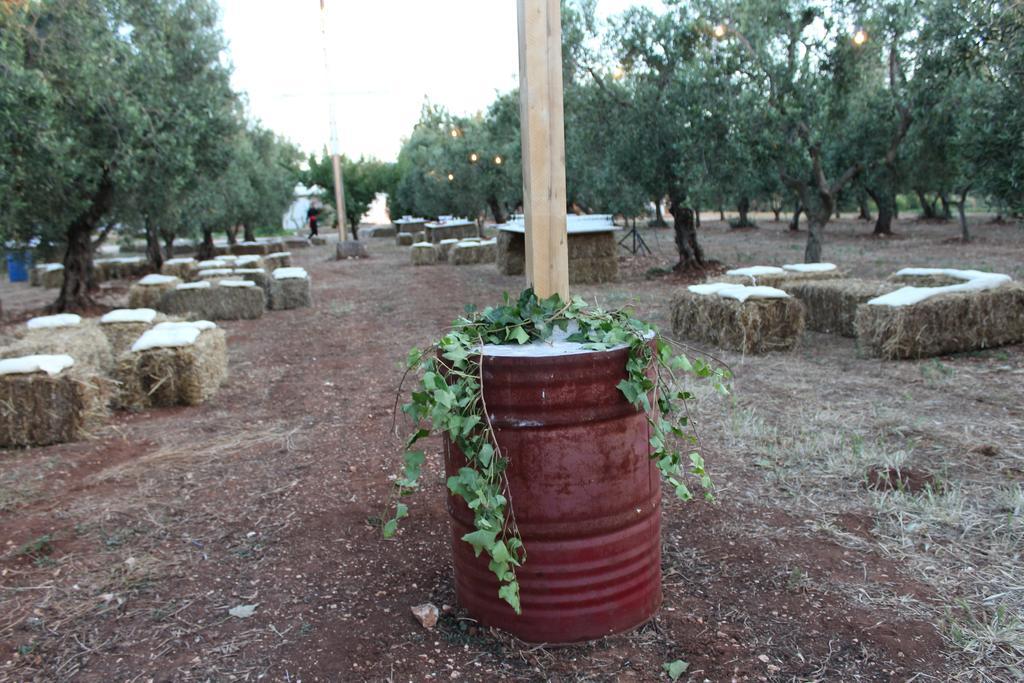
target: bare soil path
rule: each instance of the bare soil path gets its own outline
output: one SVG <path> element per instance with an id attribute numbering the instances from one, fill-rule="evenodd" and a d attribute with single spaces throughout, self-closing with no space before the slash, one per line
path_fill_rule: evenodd
<path id="1" fill-rule="evenodd" d="M 956 643 L 949 626 L 990 618 L 981 599 L 989 585 L 1021 585 L 1012 550 L 1020 551 L 1020 508 L 1012 509 L 1024 477 L 1022 418 L 1024 351 L 1017 348 L 917 363 L 885 364 L 857 357 L 852 341 L 811 334 L 797 353 L 753 358 L 726 357 L 737 373 L 735 400 L 703 399 L 699 413 L 708 459 L 720 490 L 718 504 L 666 504 L 664 523 L 665 602 L 656 619 L 634 633 L 572 648 L 530 646 L 479 627 L 455 607 L 432 632 L 414 622 L 408 607 L 425 602 L 454 605 L 440 459 L 429 460 L 424 488 L 396 540 L 383 541 L 376 526 L 388 502 L 400 444 L 392 429 L 395 395 L 406 350 L 434 339 L 468 302 L 486 305 L 523 284 L 486 266 L 413 268 L 404 250 L 377 239 L 368 261 L 332 262 L 325 247 L 295 253 L 314 278 L 314 309 L 269 313 L 261 320 L 227 323 L 231 379 L 207 406 L 119 415 L 91 441 L 0 454 L 0 680 L 148 681 L 195 680 L 379 681 L 388 680 L 659 681 L 665 662 L 686 660 L 691 680 L 944 680 L 953 675 L 1011 681 L 1012 671 L 999 665 L 1018 640 L 967 630 L 968 644 Z M 879 275 L 949 255 L 948 265 L 985 266 L 1022 276 L 1014 228 L 980 229 L 976 246 L 940 245 L 945 226 L 904 225 L 903 245 L 862 238 L 863 223 L 833 229 L 835 250 L 858 276 Z M 623 261 L 623 282 L 579 291 L 613 306 L 634 300 L 640 313 L 667 328 L 668 301 L 677 281 L 644 278 L 647 267 L 671 263 L 671 236 L 660 231 L 654 258 Z M 710 254 L 733 265 L 799 260 L 781 225 L 741 234 L 708 225 L 704 237 Z M 945 492 L 878 491 L 865 485 L 874 466 L 918 470 L 942 479 Z M 3 289 L 5 309 L 17 317 L 18 292 Z M 256 605 L 249 617 L 230 616 L 231 607 Z M 983 520 L 987 513 L 1004 515 L 1002 528 Z M 922 258 L 905 262 L 912 240 Z M 965 611 L 944 620 L 962 597 Z M 969 531 L 978 554 L 963 548 Z M 978 665 L 975 653 L 995 658 Z"/>

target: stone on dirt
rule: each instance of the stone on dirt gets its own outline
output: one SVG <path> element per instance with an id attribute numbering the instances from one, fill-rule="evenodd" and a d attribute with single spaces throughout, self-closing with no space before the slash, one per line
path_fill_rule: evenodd
<path id="1" fill-rule="evenodd" d="M 430 602 L 424 604 L 411 607 L 411 611 L 414 616 L 424 628 L 431 629 L 435 626 L 438 620 L 439 612 L 438 608 Z"/>

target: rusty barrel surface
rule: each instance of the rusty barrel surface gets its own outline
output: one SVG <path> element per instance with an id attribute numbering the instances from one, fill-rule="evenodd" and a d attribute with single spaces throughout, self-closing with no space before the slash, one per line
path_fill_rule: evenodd
<path id="1" fill-rule="evenodd" d="M 627 349 L 540 357 L 485 357 L 483 363 L 484 397 L 498 443 L 510 463 L 507 471 L 510 501 L 527 553 L 526 564 L 518 569 L 522 615 L 498 598 L 498 579 L 488 570 L 486 552 L 477 558 L 461 537 L 472 530 L 473 514 L 461 499 L 448 494 L 453 540 L 456 589 L 459 603 L 484 625 L 499 627 L 529 642 L 567 643 L 598 638 L 632 629 L 650 618 L 661 603 L 660 538 L 660 478 L 649 456 L 647 417 L 627 402 L 616 386 L 625 376 Z M 465 463 L 460 453 L 445 439 L 446 471 L 450 477 Z"/>

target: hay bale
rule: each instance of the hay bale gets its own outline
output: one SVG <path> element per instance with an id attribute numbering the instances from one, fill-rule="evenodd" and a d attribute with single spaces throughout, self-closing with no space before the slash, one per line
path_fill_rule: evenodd
<path id="1" fill-rule="evenodd" d="M 175 288 L 182 281 L 178 277 L 169 275 L 153 274 L 146 276 L 129 288 L 129 308 L 155 308 L 159 302 L 164 293 Z"/>
<path id="2" fill-rule="evenodd" d="M 16 447 L 41 446 L 78 440 L 89 436 L 91 431 L 100 425 L 108 415 L 108 405 L 112 388 L 110 382 L 94 369 L 75 364 L 70 355 L 58 356 L 38 356 L 0 362 L 0 447 L 7 448 Z"/>
<path id="3" fill-rule="evenodd" d="M 365 243 L 354 240 L 345 240 L 337 243 L 336 250 L 336 260 L 352 259 L 356 258 L 360 259 L 369 257 Z"/>
<path id="4" fill-rule="evenodd" d="M 856 337 L 855 322 L 858 306 L 873 298 L 894 290 L 898 286 L 894 283 L 845 278 L 818 280 L 784 280 L 778 287 L 795 297 L 804 304 L 807 328 L 815 331 L 851 337 Z"/>
<path id="5" fill-rule="evenodd" d="M 614 233 L 610 232 L 599 233 L 577 233 L 568 235 L 569 281 L 573 284 L 585 284 L 615 281 L 618 277 L 618 257 Z M 525 271 L 525 236 L 520 233 L 501 230 L 495 241 L 495 259 L 500 273 L 511 276 L 522 275 Z"/>
<path id="6" fill-rule="evenodd" d="M 400 232 L 395 235 L 396 245 L 401 246 L 410 246 L 417 241 L 413 233 Z"/>
<path id="7" fill-rule="evenodd" d="M 927 268 L 904 268 L 890 276 L 886 279 L 892 282 L 907 286 L 930 287 L 945 286 L 964 283 L 978 276 L 989 275 L 981 271 L 925 267 Z"/>
<path id="8" fill-rule="evenodd" d="M 493 263 L 496 257 L 497 248 L 495 242 L 469 239 L 464 239 L 449 247 L 448 261 L 454 265 L 464 265 L 484 263 Z"/>
<path id="9" fill-rule="evenodd" d="M 448 259 L 448 255 L 451 247 L 459 242 L 460 240 L 456 238 L 449 238 L 439 241 L 436 246 L 438 251 L 438 262 L 446 262 Z"/>
<path id="10" fill-rule="evenodd" d="M 271 310 L 287 310 L 311 306 L 311 283 L 307 272 L 302 268 L 280 268 L 274 271 L 271 289 L 270 306 Z"/>
<path id="11" fill-rule="evenodd" d="M 133 279 L 144 275 L 148 267 L 148 261 L 142 257 L 114 257 L 94 260 L 97 279 L 101 282 L 115 280 Z"/>
<path id="12" fill-rule="evenodd" d="M 227 375 L 227 353 L 225 332 L 221 329 L 199 324 L 198 334 L 190 344 L 129 350 L 119 357 L 114 375 L 120 386 L 118 404 L 126 409 L 139 410 L 151 407 L 166 407 L 178 405 L 198 405 L 213 397 Z M 160 325 L 146 333 L 159 332 Z M 188 322 L 169 325 L 188 326 Z"/>
<path id="13" fill-rule="evenodd" d="M 238 279 L 253 282 L 263 290 L 268 302 L 270 301 L 272 282 L 272 277 L 265 270 L 258 268 L 237 268 L 232 271 L 229 279 Z"/>
<path id="14" fill-rule="evenodd" d="M 187 281 L 191 279 L 194 271 L 196 270 L 198 265 L 195 259 L 190 257 L 183 257 L 179 258 L 173 258 L 163 262 L 161 269 L 161 274 L 178 277 L 181 281 Z"/>
<path id="15" fill-rule="evenodd" d="M 609 282 L 615 282 L 618 278 L 618 258 L 598 257 L 576 258 L 569 261 L 569 283 L 574 284 L 591 284 Z"/>
<path id="16" fill-rule="evenodd" d="M 671 306 L 673 333 L 677 336 L 712 344 L 746 354 L 791 350 L 797 346 L 804 332 L 804 312 L 802 304 L 794 298 L 750 299 L 743 301 L 712 295 L 702 295 L 684 289 L 672 299 Z"/>
<path id="17" fill-rule="evenodd" d="M 229 254 L 238 256 L 245 255 L 264 255 L 270 253 L 270 248 L 268 244 L 264 242 L 242 242 L 230 245 Z"/>
<path id="18" fill-rule="evenodd" d="M 256 255 L 244 255 L 238 257 L 234 260 L 233 267 L 237 268 L 256 269 L 265 269 L 265 263 L 263 257 Z"/>
<path id="19" fill-rule="evenodd" d="M 411 263 L 415 266 L 436 264 L 439 260 L 439 250 L 432 244 L 428 242 L 413 243 L 410 253 Z"/>
<path id="20" fill-rule="evenodd" d="M 859 349 L 868 354 L 890 360 L 919 358 L 995 347 L 1024 341 L 1024 286 L 1017 283 L 1008 283 L 993 289 L 944 293 L 912 305 L 895 307 L 865 303 L 858 307 L 855 324 Z"/>
<path id="21" fill-rule="evenodd" d="M 382 238 L 393 237 L 396 235 L 397 231 L 394 225 L 377 225 L 373 226 L 368 226 L 359 228 L 358 233 L 360 239 Z"/>
<path id="22" fill-rule="evenodd" d="M 79 316 L 71 314 L 63 314 L 59 316 L 49 316 L 31 319 L 24 330 L 19 331 L 17 339 L 0 350 L 0 358 L 11 358 L 34 355 L 55 355 L 66 354 L 74 358 L 77 366 L 84 369 L 107 372 L 112 368 L 114 359 L 110 344 L 101 330 L 97 320 L 82 320 Z M 45 323 L 54 319 L 58 320 L 52 324 Z M 33 326 L 41 321 L 43 325 Z"/>
<path id="23" fill-rule="evenodd" d="M 139 308 L 137 309 L 116 309 L 101 317 L 99 327 L 107 339 L 114 359 L 130 349 L 131 345 L 147 330 L 163 317 L 151 308 Z"/>
<path id="24" fill-rule="evenodd" d="M 292 264 L 291 257 L 291 253 L 287 251 L 269 253 L 263 260 L 265 269 L 271 273 L 277 268 L 282 267 L 290 267 Z"/>
<path id="25" fill-rule="evenodd" d="M 29 275 L 29 285 L 49 288 L 58 288 L 62 286 L 64 266 L 59 263 L 44 263 L 37 265 L 30 270 Z"/>
<path id="26" fill-rule="evenodd" d="M 525 237 L 517 233 L 501 230 L 497 238 L 497 246 L 496 261 L 499 272 L 505 275 L 514 276 L 525 274 Z"/>
<path id="27" fill-rule="evenodd" d="M 832 264 L 790 264 L 781 268 L 772 266 L 754 266 L 730 270 L 723 276 L 716 277 L 716 281 L 747 285 L 778 287 L 784 282 L 791 281 L 813 281 L 838 279 L 845 276 Z M 812 267 L 819 265 L 832 267 L 824 270 L 798 270 L 798 268 L 808 266 Z"/>
<path id="28" fill-rule="evenodd" d="M 262 316 L 266 305 L 266 298 L 262 289 L 253 283 L 246 287 L 233 286 L 223 279 L 218 285 L 212 285 L 207 281 L 179 285 L 164 294 L 156 308 L 161 312 L 171 315 L 191 315 L 201 319 L 218 320 L 254 319 Z"/>

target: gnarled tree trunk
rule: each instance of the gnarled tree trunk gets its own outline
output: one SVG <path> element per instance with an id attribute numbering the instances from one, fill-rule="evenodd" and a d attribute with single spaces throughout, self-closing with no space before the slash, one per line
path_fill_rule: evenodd
<path id="1" fill-rule="evenodd" d="M 803 206 L 801 202 L 797 200 L 794 210 L 793 215 L 789 223 L 789 231 L 799 231 L 800 216 L 803 211 Z"/>
<path id="2" fill-rule="evenodd" d="M 250 242 L 256 242 L 256 237 L 254 233 L 254 230 L 248 222 L 242 224 L 243 232 L 243 241 Z"/>
<path id="3" fill-rule="evenodd" d="M 496 197 L 489 197 L 487 201 L 489 208 L 496 223 L 501 224 L 506 222 L 505 214 L 499 202 Z"/>
<path id="4" fill-rule="evenodd" d="M 49 308 L 50 312 L 82 311 L 96 305 L 90 294 L 96 289 L 93 267 L 93 250 L 92 235 L 99 222 L 109 210 L 113 202 L 114 185 L 108 171 L 104 169 L 96 191 L 88 208 L 69 225 L 67 231 L 67 247 L 64 259 L 64 279 L 58 298 Z"/>
<path id="5" fill-rule="evenodd" d="M 150 265 L 156 272 L 160 271 L 163 261 L 163 257 L 161 248 L 159 231 L 156 225 L 155 226 L 147 216 L 145 222 L 146 249 L 147 259 Z"/>
<path id="6" fill-rule="evenodd" d="M 226 237 L 229 245 L 233 245 L 237 243 L 237 234 L 240 226 L 236 225 L 231 225 L 225 228 Z"/>
<path id="7" fill-rule="evenodd" d="M 202 230 L 202 240 L 197 251 L 197 260 L 209 260 L 215 258 L 215 250 L 213 238 L 213 232 L 212 228 L 204 228 Z"/>
<path id="8" fill-rule="evenodd" d="M 670 210 L 674 219 L 675 241 L 679 255 L 679 261 L 674 268 L 680 271 L 695 267 L 700 267 L 704 265 L 704 253 L 698 242 L 693 209 L 683 206 L 679 197 L 671 197 Z"/>
<path id="9" fill-rule="evenodd" d="M 739 201 L 737 207 L 739 216 L 737 222 L 731 227 L 740 228 L 753 227 L 753 223 L 749 219 L 750 200 L 746 197 L 742 197 Z"/>
<path id="10" fill-rule="evenodd" d="M 883 190 L 878 190 L 868 189 L 867 193 L 876 204 L 878 208 L 878 213 L 873 232 L 874 235 L 892 235 L 892 221 L 894 213 L 895 200 L 891 193 Z"/>

